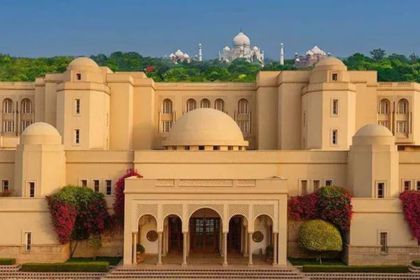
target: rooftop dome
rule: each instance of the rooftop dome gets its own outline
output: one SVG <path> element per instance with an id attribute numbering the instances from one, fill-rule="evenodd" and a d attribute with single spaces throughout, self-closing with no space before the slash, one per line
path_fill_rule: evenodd
<path id="1" fill-rule="evenodd" d="M 97 68 L 99 67 L 95 61 L 90 58 L 86 57 L 79 57 L 70 62 L 67 68 L 68 69 L 72 69 L 89 68 Z"/>
<path id="2" fill-rule="evenodd" d="M 188 147 L 193 146 L 244 147 L 248 146 L 248 142 L 244 140 L 241 130 L 233 119 L 228 115 L 218 110 L 206 108 L 201 108 L 190 111 L 177 120 L 170 132 L 168 138 L 163 142 L 163 146 L 170 147 Z"/>
<path id="3" fill-rule="evenodd" d="M 61 144 L 61 138 L 60 134 L 55 127 L 47 123 L 41 122 L 37 122 L 30 125 L 25 129 L 21 135 L 21 144 Z"/>
<path id="4" fill-rule="evenodd" d="M 233 45 L 236 46 L 244 46 L 242 45 L 250 46 L 250 41 L 249 37 L 242 32 L 239 32 L 233 39 Z"/>
<path id="5" fill-rule="evenodd" d="M 356 132 L 355 136 L 366 136 L 370 137 L 375 136 L 393 136 L 393 135 L 389 129 L 383 126 L 375 124 L 369 124 L 362 127 Z"/>
<path id="6" fill-rule="evenodd" d="M 383 126 L 375 124 L 369 124 L 360 128 L 356 133 L 353 138 L 353 145 L 394 145 L 394 137 L 390 130 Z"/>
<path id="7" fill-rule="evenodd" d="M 339 59 L 331 56 L 332 57 L 327 57 L 322 59 L 315 65 L 315 69 L 323 69 L 325 68 L 330 69 L 334 68 L 335 69 L 341 69 L 346 70 L 347 68 L 345 64 Z"/>

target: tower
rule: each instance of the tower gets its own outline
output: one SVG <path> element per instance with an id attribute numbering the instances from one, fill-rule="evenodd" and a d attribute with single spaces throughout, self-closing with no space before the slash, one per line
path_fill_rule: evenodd
<path id="1" fill-rule="evenodd" d="M 198 61 L 201 62 L 202 62 L 203 58 L 202 49 L 202 45 L 200 42 L 198 45 Z"/>
<path id="2" fill-rule="evenodd" d="M 280 65 L 284 65 L 284 45 L 285 44 L 281 43 L 280 52 Z"/>

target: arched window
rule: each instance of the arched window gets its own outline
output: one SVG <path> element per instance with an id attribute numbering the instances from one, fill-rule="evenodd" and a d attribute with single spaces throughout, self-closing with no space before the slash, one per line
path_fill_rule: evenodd
<path id="1" fill-rule="evenodd" d="M 398 113 L 401 114 L 408 114 L 409 110 L 409 104 L 407 99 L 400 99 L 398 103 Z"/>
<path id="2" fill-rule="evenodd" d="M 207 99 L 205 98 L 201 100 L 200 105 L 201 108 L 210 108 L 210 101 Z"/>
<path id="3" fill-rule="evenodd" d="M 7 98 L 5 100 L 4 98 L 3 105 L 3 113 L 13 113 L 13 101 L 11 99 Z"/>
<path id="4" fill-rule="evenodd" d="M 224 112 L 224 101 L 222 99 L 218 98 L 219 99 L 216 99 L 214 104 L 214 108 L 217 110 Z"/>
<path id="5" fill-rule="evenodd" d="M 245 99 L 240 99 L 238 103 L 238 113 L 240 114 L 244 114 L 248 113 L 248 101 Z"/>
<path id="6" fill-rule="evenodd" d="M 32 112 L 32 103 L 30 99 L 26 98 L 21 101 L 21 113 L 26 114 L 31 114 Z"/>
<path id="7" fill-rule="evenodd" d="M 172 101 L 169 99 L 164 99 L 163 102 L 162 107 L 162 111 L 164 114 L 168 114 L 172 113 Z"/>
<path id="8" fill-rule="evenodd" d="M 188 112 L 193 110 L 196 109 L 196 101 L 193 99 L 191 98 L 187 100 L 186 107 L 187 110 L 186 111 Z"/>
<path id="9" fill-rule="evenodd" d="M 381 99 L 379 105 L 379 109 L 378 113 L 381 114 L 389 114 L 390 112 L 390 101 L 387 99 Z"/>

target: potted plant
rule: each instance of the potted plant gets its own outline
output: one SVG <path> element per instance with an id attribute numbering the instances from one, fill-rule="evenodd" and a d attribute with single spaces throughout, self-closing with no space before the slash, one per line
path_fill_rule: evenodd
<path id="1" fill-rule="evenodd" d="M 136 257 L 137 263 L 141 263 L 144 262 L 145 256 L 144 257 L 145 253 L 144 255 L 145 251 L 145 249 L 142 244 L 137 244 L 136 249 L 137 253 Z"/>

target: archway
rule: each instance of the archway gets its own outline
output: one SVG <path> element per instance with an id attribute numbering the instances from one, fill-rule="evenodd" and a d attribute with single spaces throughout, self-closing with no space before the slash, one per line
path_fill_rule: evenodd
<path id="1" fill-rule="evenodd" d="M 262 261 L 269 262 L 273 262 L 274 257 L 275 259 L 274 252 L 275 243 L 274 240 L 275 238 L 273 232 L 273 219 L 268 215 L 263 214 L 256 217 L 254 223 L 254 231 L 252 235 L 252 243 L 251 250 L 253 255 L 260 258 Z"/>
<path id="2" fill-rule="evenodd" d="M 202 208 L 195 211 L 191 216 L 189 220 L 190 250 L 193 253 L 205 253 L 203 254 L 219 253 L 221 250 L 221 243 L 220 243 L 222 231 L 222 223 L 220 215 L 214 210 L 209 208 Z"/>
<path id="3" fill-rule="evenodd" d="M 242 215 L 235 215 L 230 218 L 229 223 L 229 231 L 227 236 L 228 240 L 227 246 L 229 256 L 232 255 L 246 254 L 245 246 L 247 245 L 245 242 L 247 231 L 247 222 L 246 218 Z"/>
<path id="4" fill-rule="evenodd" d="M 144 214 L 139 218 L 137 228 L 138 228 L 137 232 L 134 237 L 133 246 L 133 252 L 134 254 L 133 259 L 133 263 L 139 263 L 143 261 L 138 258 L 137 252 L 140 252 L 140 247 L 143 247 L 146 255 L 158 255 L 159 249 L 158 243 L 157 222 L 156 218 L 152 215 L 148 214 Z"/>
<path id="5" fill-rule="evenodd" d="M 165 245 L 164 245 L 166 253 L 170 255 L 182 255 L 183 251 L 183 240 L 182 225 L 182 221 L 180 217 L 176 215 L 170 215 L 165 218 L 164 223 L 165 241 Z"/>

